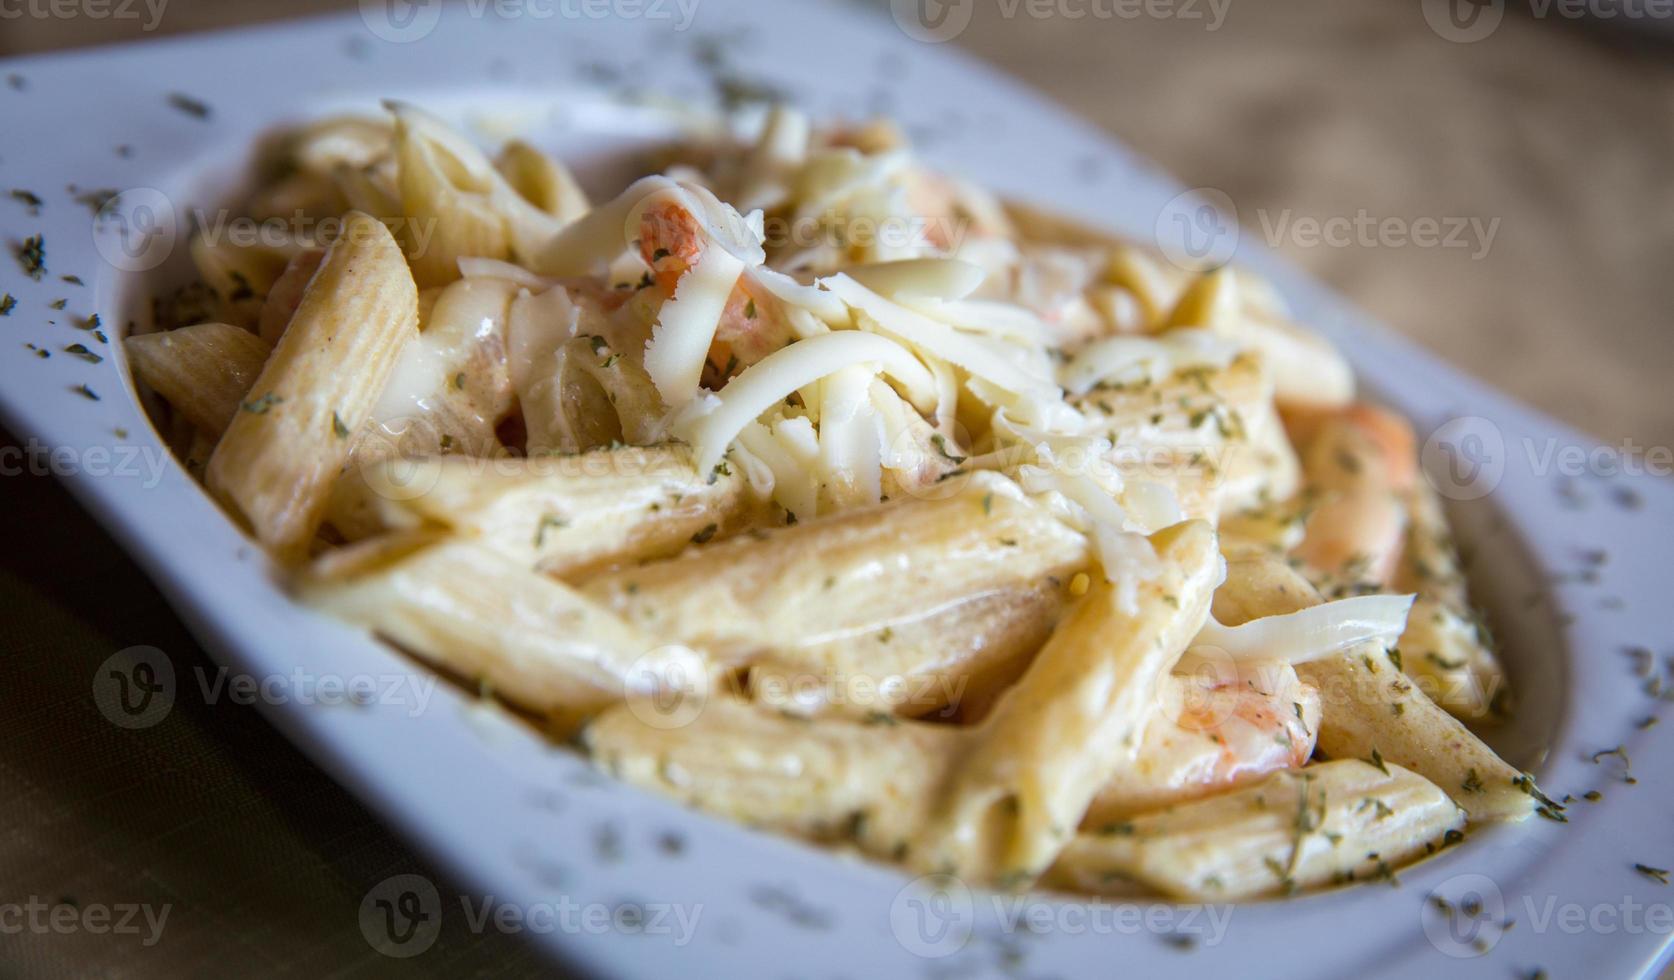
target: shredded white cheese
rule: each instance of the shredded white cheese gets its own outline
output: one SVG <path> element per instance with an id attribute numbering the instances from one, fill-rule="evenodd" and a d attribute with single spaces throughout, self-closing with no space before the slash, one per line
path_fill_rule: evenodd
<path id="1" fill-rule="evenodd" d="M 1236 660 L 1283 659 L 1295 664 L 1321 659 L 1366 642 L 1393 644 L 1405 630 L 1409 612 L 1416 596 L 1379 594 L 1344 598 L 1287 614 L 1256 619 L 1235 627 L 1225 627 L 1211 619 L 1199 633 L 1192 646 L 1219 649 Z"/>
<path id="2" fill-rule="evenodd" d="M 928 408 L 934 395 L 933 380 L 922 364 L 905 348 L 881 336 L 854 331 L 839 331 L 792 343 L 745 370 L 717 393 L 692 401 L 676 422 L 675 430 L 697 449 L 699 472 L 707 472 L 718 463 L 729 445 L 747 425 L 797 391 L 845 367 L 875 362 L 907 389 L 909 399 Z"/>
<path id="3" fill-rule="evenodd" d="M 1195 367 L 1225 368 L 1235 359 L 1239 351 L 1238 345 L 1208 331 L 1199 329 L 1179 329 L 1157 337 L 1111 336 L 1092 343 L 1078 353 L 1062 371 L 1060 376 L 1066 388 L 1074 395 L 1085 394 L 1102 381 L 1131 382 L 1142 380 L 1157 383 L 1182 370 Z"/>
<path id="4" fill-rule="evenodd" d="M 704 253 L 678 280 L 675 296 L 663 304 L 645 350 L 644 367 L 666 403 L 672 407 L 684 405 L 696 395 L 703 367 L 720 321 L 738 279 L 745 269 L 744 262 L 724 250 L 713 249 Z"/>

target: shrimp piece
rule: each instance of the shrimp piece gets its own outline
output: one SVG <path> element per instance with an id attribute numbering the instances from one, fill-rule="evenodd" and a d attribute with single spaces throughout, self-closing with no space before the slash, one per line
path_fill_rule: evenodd
<path id="1" fill-rule="evenodd" d="M 708 356 L 712 379 L 722 383 L 739 369 L 754 363 L 790 343 L 795 335 L 783 303 L 752 280 L 747 271 L 736 283 L 720 319 Z M 672 200 L 647 208 L 640 221 L 640 255 L 651 269 L 652 285 L 663 300 L 674 298 L 680 279 L 700 260 L 706 248 L 717 247 L 709 242 L 696 216 Z"/>
<path id="2" fill-rule="evenodd" d="M 1404 498 L 1416 483 L 1416 441 L 1408 423 L 1392 413 L 1361 403 L 1319 420 L 1302 461 L 1308 488 L 1319 502 L 1306 521 L 1304 536 L 1294 553 L 1320 577 L 1337 584 L 1338 588 L 1387 587 L 1396 571 L 1410 520 Z"/>
<path id="3" fill-rule="evenodd" d="M 1082 826 L 1095 830 L 1128 815 L 1218 793 L 1255 781 L 1272 771 L 1302 767 L 1313 753 L 1321 708 L 1318 690 L 1298 678 L 1294 669 L 1282 660 L 1239 665 L 1235 673 L 1209 678 L 1177 674 L 1165 678 L 1160 694 L 1161 707 L 1147 727 L 1133 767 L 1111 777 L 1090 806 Z"/>

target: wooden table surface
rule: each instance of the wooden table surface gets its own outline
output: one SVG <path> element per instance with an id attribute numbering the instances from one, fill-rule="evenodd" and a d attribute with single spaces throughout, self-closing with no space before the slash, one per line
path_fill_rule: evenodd
<path id="1" fill-rule="evenodd" d="M 1250 234 L 1263 234 L 1299 264 L 1449 360 L 1614 445 L 1674 446 L 1674 402 L 1662 386 L 1674 359 L 1674 166 L 1674 47 L 1620 32 L 1509 13 L 1490 39 L 1465 45 L 1438 37 L 1412 3 L 1281 0 L 1220 6 L 1224 20 L 1068 18 L 1075 0 L 1059 0 L 1051 17 L 1030 17 L 1028 4 L 965 0 L 975 16 L 955 41 L 1108 129 L 1188 184 L 1229 194 Z M 143 901 L 173 909 L 162 941 L 146 948 L 125 937 L 32 933 L 0 939 L 0 975 L 95 974 L 188 975 L 260 968 L 265 972 L 382 974 L 395 964 L 370 950 L 357 924 L 361 897 L 387 875 L 418 871 L 446 884 L 247 708 L 182 705 L 158 728 L 130 733 L 103 722 L 88 697 L 95 667 L 115 650 L 141 643 L 165 648 L 179 669 L 214 669 L 136 568 L 44 477 L 6 478 L 0 598 L 8 654 L 0 664 L 0 904 L 35 898 L 54 906 Z M 406 966 L 447 975 L 525 974 L 539 962 L 512 938 L 470 933 L 454 910 L 436 949 Z M 25 17 L 0 22 L 0 56 L 147 37 L 133 21 Z M 341 0 L 168 0 L 156 35 L 353 7 Z M 1480 229 L 1459 247 L 1424 247 L 1389 236 L 1337 246 L 1309 239 L 1307 219 L 1355 219 Z"/>

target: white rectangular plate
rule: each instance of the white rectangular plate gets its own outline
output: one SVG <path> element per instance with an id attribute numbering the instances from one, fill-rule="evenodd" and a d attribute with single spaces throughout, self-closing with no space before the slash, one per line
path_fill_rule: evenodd
<path id="1" fill-rule="evenodd" d="M 1634 868 L 1674 866 L 1673 797 L 1661 763 L 1643 764 L 1633 787 L 1591 754 L 1621 744 L 1636 761 L 1674 753 L 1674 725 L 1636 726 L 1659 710 L 1624 650 L 1634 644 L 1669 653 L 1674 627 L 1666 590 L 1674 495 L 1668 480 L 1597 471 L 1622 462 L 1579 435 L 1496 394 L 1366 320 L 1244 240 L 1236 259 L 1270 274 L 1305 321 L 1343 345 L 1374 394 L 1413 416 L 1426 442 L 1425 461 L 1475 557 L 1473 583 L 1504 643 L 1521 714 L 1491 740 L 1556 796 L 1604 790 L 1601 803 L 1573 802 L 1567 826 L 1542 820 L 1484 831 L 1387 884 L 1207 911 L 1149 902 L 1126 906 L 959 891 L 928 896 L 899 873 L 712 820 L 593 774 L 584 761 L 445 686 L 422 712 L 382 701 L 360 709 L 288 702 L 266 706 L 280 730 L 470 889 L 527 910 L 560 902 L 680 910 L 693 928 L 550 929 L 534 937 L 560 959 L 587 972 L 623 977 L 1268 975 L 1299 979 L 1429 972 L 1499 978 L 1544 968 L 1556 976 L 1650 973 L 1666 958 L 1674 892 Z M 698 7 L 689 32 L 672 2 L 601 20 L 585 5 L 544 5 L 552 16 L 501 20 L 492 5 L 393 4 L 367 0 L 360 15 L 8 63 L 0 68 L 0 112 L 12 137 L 0 157 L 0 185 L 39 193 L 40 212 L 0 199 L 0 289 L 18 300 L 0 327 L 0 413 L 16 433 L 63 449 L 65 483 L 135 556 L 216 658 L 255 677 L 412 677 L 423 670 L 366 637 L 294 606 L 266 563 L 164 451 L 137 403 L 117 341 L 160 284 L 182 281 L 187 209 L 211 208 L 244 179 L 255 139 L 276 126 L 396 96 L 436 108 L 492 136 L 513 127 L 589 172 L 604 173 L 609 155 L 675 134 L 682 118 L 657 100 L 705 101 L 743 81 L 776 85 L 817 117 L 899 116 L 932 162 L 1016 196 L 1161 245 L 1231 248 L 1236 226 L 1208 224 L 1174 184 L 1087 126 L 944 47 L 912 39 L 887 17 L 837 6 L 767 0 Z M 421 903 L 438 901 L 435 888 L 396 881 L 364 905 L 369 942 L 407 884 Z M 9 256 L 30 235 L 45 235 L 48 274 L 31 282 Z M 1454 922 L 1426 898 L 1482 896 L 1483 919 Z M 124 193 L 99 221 L 77 197 L 106 187 Z M 384 936 L 393 952 L 422 955 L 423 929 L 404 945 Z M 62 351 L 78 342 L 104 357 L 98 364 Z M 111 344 L 97 343 L 86 323 L 96 313 Z"/>

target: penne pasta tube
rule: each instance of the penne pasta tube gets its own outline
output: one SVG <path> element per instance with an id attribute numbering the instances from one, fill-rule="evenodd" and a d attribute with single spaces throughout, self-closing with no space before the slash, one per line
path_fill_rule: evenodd
<path id="1" fill-rule="evenodd" d="M 1223 554 L 1229 561 L 1247 558 L 1282 557 L 1293 551 L 1302 538 L 1310 502 L 1304 494 L 1286 500 L 1268 502 L 1260 507 L 1222 516 L 1217 529 Z"/>
<path id="2" fill-rule="evenodd" d="M 1090 433 L 1106 435 L 1116 445 L 1110 456 L 1119 468 L 1159 473 L 1202 473 L 1215 491 L 1215 510 L 1243 510 L 1263 500 L 1288 498 L 1298 486 L 1300 470 L 1273 406 L 1271 382 L 1266 379 L 1260 358 L 1242 355 L 1224 369 L 1202 366 L 1180 370 L 1156 384 L 1142 378 L 1125 384 L 1103 384 L 1069 401 L 1090 418 Z"/>
<path id="3" fill-rule="evenodd" d="M 1273 381 L 1276 400 L 1282 407 L 1307 410 L 1344 407 L 1354 400 L 1356 389 L 1352 370 L 1343 356 L 1329 341 L 1288 321 L 1245 307 L 1242 315 L 1225 330 L 1228 336 L 1260 353 Z"/>
<path id="4" fill-rule="evenodd" d="M 1301 466 L 1283 428 L 1282 420 L 1270 398 L 1243 415 L 1246 438 L 1243 442 L 1230 445 L 1218 481 L 1218 504 L 1222 513 L 1235 514 L 1266 505 L 1270 501 L 1287 499 L 1296 493 L 1302 482 Z"/>
<path id="5" fill-rule="evenodd" d="M 1417 592 L 1453 609 L 1468 610 L 1470 605 L 1465 576 L 1440 499 L 1430 482 L 1420 475 L 1404 496 L 1410 518 L 1407 537 L 1395 583 L 1397 590 Z"/>
<path id="6" fill-rule="evenodd" d="M 352 115 L 341 115 L 326 118 L 310 124 L 294 135 L 290 142 L 289 155 L 291 162 L 301 171 L 321 176 L 329 176 L 341 167 L 366 168 L 386 159 L 392 142 L 393 129 L 389 120 L 384 118 Z"/>
<path id="7" fill-rule="evenodd" d="M 123 347 L 139 381 L 156 392 L 199 432 L 217 440 L 229 425 L 269 356 L 270 348 L 263 340 L 241 327 L 211 322 L 154 333 L 126 337 Z"/>
<path id="8" fill-rule="evenodd" d="M 695 472 L 689 447 L 673 445 L 603 449 L 577 455 L 484 459 L 456 456 L 384 460 L 364 467 L 363 474 L 380 528 L 395 529 L 434 525 L 465 535 L 523 566 L 573 580 L 619 562 L 651 560 L 675 555 L 699 536 L 705 540 L 729 535 L 750 523 L 757 507 L 742 476 L 731 470 L 708 481 Z"/>
<path id="9" fill-rule="evenodd" d="M 1272 389 L 1257 357 L 1239 356 L 1222 369 L 1207 364 L 1179 369 L 1154 382 L 1143 376 L 1127 382 L 1104 381 L 1068 401 L 1089 417 L 1092 432 L 1105 433 L 1119 446 L 1165 447 L 1189 451 L 1216 448 L 1247 439 L 1247 416 L 1262 412 L 1271 401 Z"/>
<path id="10" fill-rule="evenodd" d="M 1352 369 L 1333 345 L 1320 336 L 1293 325 L 1268 303 L 1244 301 L 1240 275 L 1224 266 L 1196 278 L 1181 293 L 1160 328 L 1165 331 L 1190 327 L 1207 327 L 1259 354 L 1267 365 L 1279 403 L 1290 409 L 1317 410 L 1343 408 L 1354 400 L 1355 387 Z"/>
<path id="11" fill-rule="evenodd" d="M 916 839 L 911 860 L 915 866 L 1014 884 L 1040 873 L 1074 832 L 1093 797 L 1114 772 L 1133 764 L 1155 701 L 1157 686 L 1204 620 L 1221 563 L 1210 527 L 1201 522 L 1187 522 L 1159 532 L 1150 539 L 1162 570 L 1138 584 L 1134 611 L 1124 611 L 1116 585 L 1100 576 L 1085 597 L 1065 616 L 1021 679 L 999 702 L 974 737 Z"/>
<path id="12" fill-rule="evenodd" d="M 1179 900 L 1221 901 L 1278 896 L 1313 887 L 1392 877 L 1395 868 L 1457 840 L 1466 816 L 1442 791 L 1422 777 L 1393 764 L 1380 768 L 1359 760 L 1343 759 L 1276 774 L 1243 789 L 1142 815 L 1079 835 L 1068 844 L 1045 879 L 1047 885 L 1094 893 L 1121 892 L 1137 883 Z"/>
<path id="13" fill-rule="evenodd" d="M 874 856 L 899 860 L 909 854 L 911 836 L 930 816 L 928 809 L 939 788 L 977 735 L 977 729 L 899 720 L 885 713 L 809 718 L 759 703 L 716 697 L 673 724 L 637 705 L 612 708 L 592 720 L 582 740 L 597 765 L 618 777 L 714 813 L 774 831 L 825 842 L 846 841 Z M 1132 809 L 1086 825 L 1098 828 Z M 1164 797 L 1152 797 L 1147 808 L 1155 809 Z"/>
<path id="14" fill-rule="evenodd" d="M 702 547 L 674 559 L 597 576 L 582 588 L 632 622 L 729 659 L 772 661 L 772 671 L 859 681 L 880 692 L 926 687 L 925 678 L 947 677 L 927 684 L 930 690 L 956 690 L 968 669 L 991 659 L 983 638 L 935 641 L 912 625 L 983 595 L 1033 587 L 1051 578 L 1064 585 L 1089 559 L 1087 539 L 1020 494 L 1014 484 L 995 474 L 978 473 L 947 499 L 894 501 Z M 1029 617 L 1051 618 L 1049 603 L 1024 603 L 1005 608 Z M 900 633 L 914 656 L 892 658 L 886 650 Z M 969 621 L 988 635 L 994 625 L 978 616 Z"/>
<path id="15" fill-rule="evenodd" d="M 1378 758 L 1406 767 L 1432 781 L 1467 811 L 1472 820 L 1517 820 L 1527 817 L 1541 800 L 1532 779 L 1503 761 L 1462 723 L 1432 702 L 1397 666 L 1397 662 L 1380 644 L 1366 644 L 1344 653 L 1297 665 L 1297 674 L 1319 690 L 1322 703 L 1317 749 L 1329 758 Z M 1253 618 L 1290 613 L 1319 603 L 1319 595 L 1300 574 L 1278 559 L 1252 559 L 1229 562 L 1226 582 L 1217 593 L 1213 612 L 1220 623 L 1233 626 Z"/>
<path id="16" fill-rule="evenodd" d="M 451 161 L 436 143 L 403 120 L 398 122 L 394 153 L 398 166 L 397 185 L 402 213 L 411 217 L 413 225 L 431 232 L 422 250 L 409 241 L 413 277 L 422 286 L 444 285 L 459 278 L 458 260 L 463 257 L 510 258 L 511 242 L 505 221 L 458 161 Z"/>
<path id="17" fill-rule="evenodd" d="M 760 703 L 801 714 L 826 711 L 869 712 L 883 711 L 913 717 L 960 715 L 965 721 L 978 716 L 1021 672 L 1049 635 L 1068 600 L 1062 581 L 1003 587 L 962 600 L 921 618 L 900 622 L 861 635 L 803 647 L 786 656 L 770 655 L 752 662 L 749 674 L 750 695 Z"/>
<path id="18" fill-rule="evenodd" d="M 459 258 L 518 259 L 527 263 L 564 226 L 561 220 L 522 197 L 499 169 L 495 169 L 480 149 L 432 116 L 406 103 L 386 102 L 395 119 L 393 154 L 397 165 L 397 186 L 403 211 L 416 232 L 410 245 L 415 278 L 424 286 L 441 285 L 459 278 Z"/>
<path id="19" fill-rule="evenodd" d="M 560 221 L 567 223 L 584 215 L 590 208 L 587 197 L 567 168 L 551 157 L 521 140 L 513 140 L 504 147 L 496 164 L 496 168 L 520 196 Z"/>
<path id="20" fill-rule="evenodd" d="M 297 215 L 338 215 L 350 206 L 329 178 L 306 172 L 295 172 L 281 178 L 277 182 L 254 193 L 245 203 L 245 208 L 251 218 L 260 221 L 275 219 L 294 220 Z"/>
<path id="21" fill-rule="evenodd" d="M 1298 666 L 1298 673 L 1321 690 L 1324 715 L 1318 742 L 1319 750 L 1330 758 L 1371 758 L 1373 752 L 1427 776 L 1467 810 L 1472 820 L 1522 820 L 1544 803 L 1530 777 L 1503 761 L 1462 723 L 1430 700 L 1411 680 L 1369 650 L 1357 656 L 1341 655 Z"/>
<path id="22" fill-rule="evenodd" d="M 207 486 L 250 528 L 257 540 L 282 562 L 303 558 L 323 516 L 331 486 L 350 455 L 351 436 L 367 420 L 405 345 L 417 335 L 417 294 L 401 252 L 385 227 L 370 216 L 353 211 L 346 220 L 342 237 L 330 248 L 287 329 L 219 443 L 206 471 Z"/>
<path id="23" fill-rule="evenodd" d="M 239 326 L 254 327 L 264 304 L 264 300 L 295 254 L 310 248 L 303 242 L 238 244 L 200 232 L 191 242 L 190 251 L 202 279 L 220 298 L 222 318 Z"/>
<path id="24" fill-rule="evenodd" d="M 1483 626 L 1474 618 L 1461 613 L 1433 596 L 1420 594 L 1415 601 L 1405 630 L 1398 643 L 1404 671 L 1438 705 L 1461 719 L 1480 722 L 1495 719 L 1509 692 L 1505 675 L 1484 640 Z"/>
<path id="25" fill-rule="evenodd" d="M 317 561 L 298 581 L 295 592 L 304 603 L 371 630 L 426 661 L 485 687 L 511 704 L 563 725 L 601 710 L 627 696 L 673 692 L 701 699 L 714 680 L 702 656 L 687 648 L 663 643 L 626 623 L 572 589 L 476 543 L 423 532 L 374 538 Z"/>
<path id="26" fill-rule="evenodd" d="M 325 254 L 324 249 L 308 249 L 291 257 L 267 294 L 258 318 L 257 332 L 261 339 L 270 346 L 278 343 L 302 299 L 309 283 L 317 272 Z"/>
<path id="27" fill-rule="evenodd" d="M 1428 480 L 1419 477 L 1406 497 L 1410 521 L 1395 583 L 1397 590 L 1415 592 L 1418 596 L 1399 644 L 1405 670 L 1437 704 L 1468 721 L 1492 718 L 1509 693 L 1504 672 L 1492 650 L 1484 624 L 1472 612 L 1463 571 L 1438 497 Z"/>
<path id="28" fill-rule="evenodd" d="M 1236 272 L 1227 266 L 1208 271 L 1194 279 L 1182 292 L 1165 319 L 1162 328 L 1164 332 L 1178 329 L 1199 327 L 1212 330 L 1226 331 L 1236 323 L 1242 312 Z"/>
<path id="29" fill-rule="evenodd" d="M 923 818 L 936 784 L 963 735 L 956 727 L 897 721 L 888 715 L 812 720 L 732 698 L 714 698 L 684 727 L 663 727 L 632 704 L 613 708 L 591 721 L 582 740 L 598 766 L 616 776 L 716 814 L 767 829 L 820 841 L 852 841 L 865 852 L 881 857 L 899 856 Z"/>
<path id="30" fill-rule="evenodd" d="M 1141 321 L 1152 330 L 1185 325 L 1210 326 L 1262 355 L 1275 386 L 1277 401 L 1286 408 L 1309 409 L 1341 408 L 1355 398 L 1355 381 L 1348 363 L 1329 341 L 1290 322 L 1272 286 L 1259 276 L 1239 270 L 1229 277 L 1235 285 L 1237 317 L 1202 315 L 1215 307 L 1216 290 L 1189 297 L 1193 283 L 1212 276 L 1195 276 L 1158 256 L 1068 219 L 1009 202 L 1006 211 L 1026 239 L 1103 247 L 1111 249 L 1104 279 L 1133 298 L 1141 310 Z M 1189 296 L 1186 310 L 1176 310 Z"/>
<path id="31" fill-rule="evenodd" d="M 1411 423 L 1355 399 L 1355 378 L 1333 344 L 1301 328 L 1273 285 L 1257 275 L 1132 242 L 998 196 L 918 162 L 892 123 L 817 125 L 796 109 L 772 106 L 727 138 L 699 131 L 655 153 L 653 171 L 595 207 L 563 161 L 511 136 L 516 119 L 458 129 L 415 106 L 387 100 L 387 119 L 330 118 L 262 141 L 260 186 L 240 214 L 329 230 L 247 242 L 209 227 L 189 237 L 198 280 L 152 298 L 151 336 L 124 338 L 140 393 L 173 451 L 273 561 L 296 596 L 523 713 L 618 777 L 735 820 L 987 887 L 1062 886 L 1229 901 L 1390 875 L 1396 865 L 1457 841 L 1465 822 L 1563 816 L 1562 808 L 1464 726 L 1500 713 L 1505 678 L 1472 607 L 1439 498 L 1420 480 Z M 35 272 L 43 247 L 32 238 L 18 255 Z"/>
<path id="32" fill-rule="evenodd" d="M 383 157 L 375 166 L 363 168 L 342 164 L 333 169 L 330 176 L 350 209 L 361 210 L 371 214 L 396 216 L 402 213 L 398 176 L 398 163 L 393 155 Z M 431 228 L 415 225 L 404 216 L 384 220 L 407 254 L 414 254 L 420 247 L 420 241 L 428 241 Z"/>

